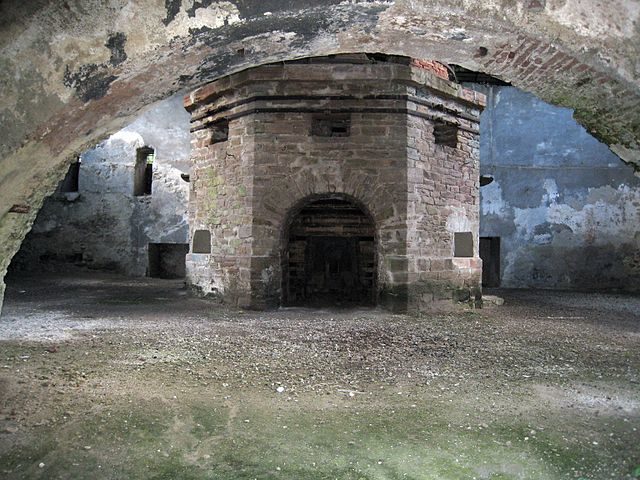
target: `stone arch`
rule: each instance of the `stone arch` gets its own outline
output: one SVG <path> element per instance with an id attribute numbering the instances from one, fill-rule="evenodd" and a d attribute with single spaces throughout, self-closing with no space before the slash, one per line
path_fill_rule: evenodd
<path id="1" fill-rule="evenodd" d="M 273 188 L 261 202 L 274 213 L 274 218 L 268 223 L 274 232 L 283 232 L 291 218 L 292 212 L 298 211 L 309 201 L 325 197 L 340 196 L 358 205 L 371 219 L 377 226 L 383 226 L 385 218 L 389 218 L 394 209 L 393 203 L 388 200 L 394 197 L 386 185 L 371 185 L 368 177 L 357 171 L 348 173 L 342 178 L 337 175 L 331 178 L 334 182 L 327 182 L 327 176 L 322 177 L 314 172 L 304 171 L 288 175 L 279 179 L 274 179 L 274 184 L 281 188 Z M 295 187 L 293 195 L 289 195 L 290 191 L 284 187 L 287 185 Z M 287 195 L 283 196 L 284 191 Z"/>
<path id="2" fill-rule="evenodd" d="M 91 9 L 79 2 L 22 2 L 4 1 L 0 7 L 4 27 L 0 39 L 4 77 L 0 116 L 3 120 L 3 140 L 0 151 L 0 275 L 4 272 L 35 217 L 44 197 L 51 192 L 77 154 L 123 126 L 142 108 L 177 91 L 187 91 L 223 75 L 270 62 L 303 57 L 365 51 L 375 51 L 443 61 L 496 76 L 551 103 L 575 109 L 575 118 L 628 162 L 640 165 L 640 125 L 637 113 L 640 97 L 638 83 L 640 35 L 633 24 L 639 20 L 629 4 L 618 2 L 618 6 L 520 0 L 501 2 L 456 2 L 449 0 L 426 2 L 382 1 L 345 3 L 338 0 L 316 4 L 277 1 L 169 3 L 161 10 L 155 0 L 143 0 L 123 6 L 119 1 L 91 2 Z"/>
<path id="3" fill-rule="evenodd" d="M 281 230 L 282 304 L 287 305 L 305 304 L 320 305 L 327 303 L 335 305 L 375 304 L 377 299 L 377 245 L 378 231 L 373 217 L 365 204 L 351 195 L 333 192 L 313 194 L 299 200 L 289 209 Z"/>
<path id="4" fill-rule="evenodd" d="M 405 217 L 406 201 L 405 196 L 389 190 L 388 186 L 375 181 L 375 179 L 356 171 L 345 174 L 342 170 L 329 177 L 318 172 L 300 171 L 272 179 L 268 193 L 261 199 L 254 201 L 252 209 L 254 214 L 260 218 L 252 227 L 252 235 L 261 239 L 259 247 L 254 247 L 254 252 L 266 258 L 272 258 L 267 263 L 271 265 L 272 275 L 278 279 L 270 290 L 275 294 L 265 303 L 270 306 L 281 305 L 286 298 L 282 288 L 282 278 L 285 273 L 283 262 L 283 245 L 287 244 L 287 236 L 291 220 L 308 202 L 324 198 L 339 198 L 347 200 L 358 206 L 375 226 L 376 266 L 375 271 L 373 303 L 377 302 L 378 296 L 377 290 L 383 282 L 378 277 L 384 270 L 381 264 L 387 255 L 404 255 L 405 248 L 401 241 L 406 234 L 398 231 L 397 219 Z M 380 236 L 393 241 L 379 242 Z"/>

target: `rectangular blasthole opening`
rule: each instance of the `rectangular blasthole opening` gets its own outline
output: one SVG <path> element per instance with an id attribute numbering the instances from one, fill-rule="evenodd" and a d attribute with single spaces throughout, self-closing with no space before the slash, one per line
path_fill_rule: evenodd
<path id="1" fill-rule="evenodd" d="M 137 196 L 150 195 L 152 192 L 153 168 L 153 163 L 155 159 L 155 152 L 153 148 L 145 146 L 137 149 L 136 154 L 136 162 L 134 172 L 134 195 Z"/>
<path id="2" fill-rule="evenodd" d="M 193 236 L 193 240 L 192 253 L 199 254 L 211 254 L 211 234 L 209 230 L 196 230 Z"/>
<path id="3" fill-rule="evenodd" d="M 311 132 L 312 136 L 327 137 L 346 137 L 350 136 L 351 118 L 349 114 L 317 114 L 312 117 L 312 121 Z"/>
<path id="4" fill-rule="evenodd" d="M 436 120 L 433 127 L 434 141 L 435 144 L 440 145 L 456 148 L 458 139 L 457 137 L 458 131 L 458 127 L 455 125 L 444 121 Z"/>
<path id="5" fill-rule="evenodd" d="M 227 119 L 221 119 L 216 121 L 210 126 L 211 136 L 210 143 L 214 144 L 227 141 L 229 133 L 229 123 Z"/>
<path id="6" fill-rule="evenodd" d="M 183 278 L 186 276 L 186 267 L 185 258 L 188 251 L 188 244 L 154 243 L 148 243 L 148 258 L 149 262 L 148 273 L 149 277 L 162 278 L 168 279 Z"/>
<path id="7" fill-rule="evenodd" d="M 454 237 L 454 257 L 473 257 L 473 236 L 471 232 L 455 232 Z"/>
<path id="8" fill-rule="evenodd" d="M 493 287 L 499 287 L 501 282 L 500 273 L 500 237 L 480 237 L 480 256 L 482 260 L 482 286 L 490 288 Z"/>

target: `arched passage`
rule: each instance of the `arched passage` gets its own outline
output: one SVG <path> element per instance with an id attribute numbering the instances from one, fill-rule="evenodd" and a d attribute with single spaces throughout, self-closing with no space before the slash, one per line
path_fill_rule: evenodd
<path id="1" fill-rule="evenodd" d="M 376 276 L 375 225 L 370 215 L 355 201 L 344 195 L 326 195 L 308 199 L 299 207 L 292 210 L 283 239 L 283 304 L 288 305 L 370 305 L 375 303 L 376 293 L 375 282 Z"/>
<path id="2" fill-rule="evenodd" d="M 640 166 L 638 109 L 638 12 L 633 2 L 615 2 L 615 9 L 609 3 L 524 1 L 482 2 L 425 1 L 317 2 L 252 1 L 240 2 L 165 2 L 165 9 L 156 0 L 118 1 L 21 2 L 14 0 L 1 3 L 0 49 L 3 66 L 0 78 L 4 87 L 0 99 L 3 138 L 0 147 L 0 277 L 5 272 L 47 194 L 51 193 L 77 154 L 122 127 L 142 108 L 177 91 L 185 92 L 229 73 L 275 61 L 312 56 L 363 51 L 382 52 L 454 63 L 496 76 L 551 103 L 574 108 L 576 119 L 627 161 Z M 0 280 L 0 298 L 5 287 Z"/>

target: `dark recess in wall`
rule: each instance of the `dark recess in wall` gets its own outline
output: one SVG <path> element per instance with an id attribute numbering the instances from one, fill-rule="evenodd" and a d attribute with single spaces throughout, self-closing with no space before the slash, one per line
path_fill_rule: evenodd
<path id="1" fill-rule="evenodd" d="M 211 125 L 211 139 L 210 143 L 213 144 L 223 142 L 228 140 L 229 130 L 229 123 L 227 119 L 222 119 L 217 121 Z"/>
<path id="2" fill-rule="evenodd" d="M 193 242 L 192 253 L 199 254 L 211 254 L 211 234 L 209 230 L 195 230 L 193 238 Z"/>
<path id="3" fill-rule="evenodd" d="M 457 138 L 458 130 L 457 126 L 449 123 L 436 120 L 433 127 L 434 143 L 437 145 L 441 145 L 456 148 L 458 140 Z"/>
<path id="4" fill-rule="evenodd" d="M 149 269 L 148 273 L 149 277 L 169 279 L 184 278 L 186 274 L 185 257 L 188 252 L 188 244 L 150 243 L 148 245 L 149 265 Z"/>
<path id="5" fill-rule="evenodd" d="M 142 147 L 137 149 L 136 154 L 136 159 L 134 175 L 134 195 L 136 196 L 151 195 L 152 191 L 153 167 L 153 163 L 155 151 L 149 147 Z"/>
<path id="6" fill-rule="evenodd" d="M 473 234 L 470 232 L 455 232 L 454 237 L 454 257 L 473 257 Z"/>
<path id="7" fill-rule="evenodd" d="M 500 237 L 480 237 L 480 256 L 483 262 L 482 279 L 482 286 L 489 288 L 496 288 L 500 286 Z"/>
<path id="8" fill-rule="evenodd" d="M 329 305 L 337 305 L 370 304 L 374 303 L 375 256 L 374 250 L 374 225 L 365 213 L 356 205 L 346 200 L 334 199 L 324 199 L 312 202 L 300 211 L 291 224 L 289 239 L 283 278 L 285 284 L 286 302 L 290 304 L 303 304 L 316 306 Z"/>
<path id="9" fill-rule="evenodd" d="M 59 192 L 64 193 L 71 193 L 78 192 L 79 188 L 79 174 L 81 161 L 79 160 L 70 165 L 69 169 L 64 179 L 60 184 L 59 188 Z"/>
<path id="10" fill-rule="evenodd" d="M 350 135 L 351 119 L 349 114 L 319 114 L 312 117 L 312 122 L 311 133 L 313 136 L 328 137 L 347 137 Z"/>

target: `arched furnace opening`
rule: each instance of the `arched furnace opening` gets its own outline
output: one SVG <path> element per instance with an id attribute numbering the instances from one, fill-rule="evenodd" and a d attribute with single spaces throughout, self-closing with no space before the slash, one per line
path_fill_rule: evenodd
<path id="1" fill-rule="evenodd" d="M 284 305 L 335 306 L 371 305 L 375 303 L 375 285 L 376 271 L 375 248 L 375 225 L 370 216 L 356 203 L 344 197 L 329 196 L 309 201 L 291 218 L 285 240 L 286 244 L 283 257 L 283 294 Z"/>

